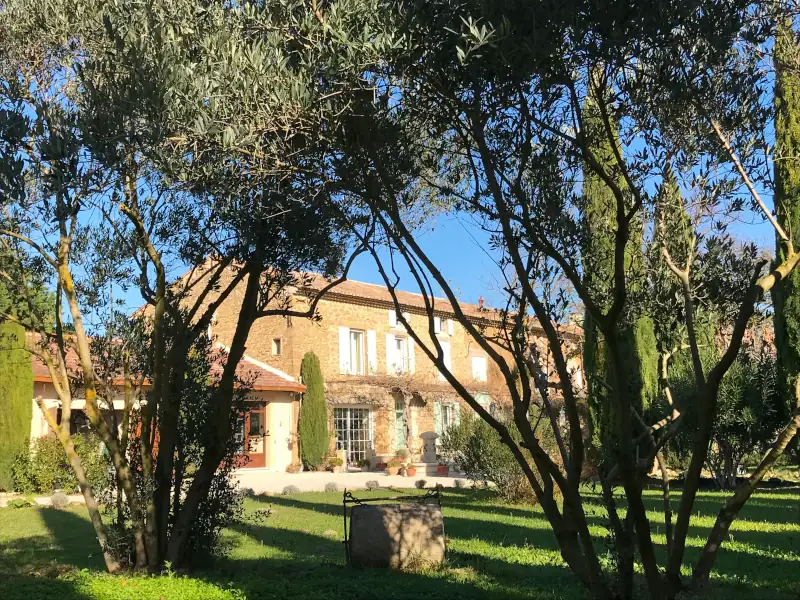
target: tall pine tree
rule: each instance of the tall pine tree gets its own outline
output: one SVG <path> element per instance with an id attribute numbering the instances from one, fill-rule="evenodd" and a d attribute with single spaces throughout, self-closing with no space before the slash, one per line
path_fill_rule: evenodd
<path id="1" fill-rule="evenodd" d="M 24 449 L 30 435 L 33 395 L 33 380 L 31 355 L 25 348 L 25 332 L 22 326 L 13 322 L 0 323 L 0 489 L 12 490 L 11 468 L 15 456 Z"/>
<path id="2" fill-rule="evenodd" d="M 790 23 L 784 23 L 777 29 L 774 51 L 776 74 L 774 98 L 775 106 L 775 151 L 774 168 L 775 190 L 775 208 L 778 221 L 785 231 L 793 238 L 796 250 L 800 239 L 800 77 L 798 56 L 799 52 L 797 39 Z M 787 278 L 777 283 L 772 290 L 774 309 L 775 339 L 782 397 L 789 398 L 793 396 L 793 380 L 800 372 L 800 271 L 794 270 Z M 786 258 L 787 248 L 778 236 L 776 247 L 776 261 L 780 262 Z"/>
<path id="3" fill-rule="evenodd" d="M 315 468 L 321 464 L 324 456 L 328 451 L 329 438 L 328 429 L 328 415 L 325 397 L 323 379 L 319 359 L 313 352 L 309 352 L 304 355 L 301 365 L 301 375 L 302 381 L 306 388 L 300 410 L 299 420 L 300 453 L 303 464 L 308 468 Z"/>
<path id="4" fill-rule="evenodd" d="M 616 201 L 612 191 L 600 177 L 586 165 L 583 184 L 584 242 L 582 250 L 585 281 L 599 307 L 605 309 L 610 306 L 613 287 Z M 615 401 L 608 396 L 608 386 L 615 377 L 610 368 L 605 343 L 593 317 L 587 313 L 584 320 L 584 369 L 586 376 L 594 443 L 603 449 L 603 457 L 612 460 L 617 448 Z M 628 310 L 624 316 L 618 339 L 623 364 L 628 367 L 619 379 L 619 384 L 631 389 L 638 411 L 645 411 L 658 392 L 657 353 L 653 322 L 650 318 Z M 597 103 L 604 100 L 589 96 L 585 103 L 583 113 L 584 134 L 589 142 L 594 156 L 620 183 L 624 191 L 625 185 Z M 630 238 L 625 257 L 629 296 L 634 297 L 641 284 L 643 269 L 643 226 L 641 221 L 632 223 Z"/>

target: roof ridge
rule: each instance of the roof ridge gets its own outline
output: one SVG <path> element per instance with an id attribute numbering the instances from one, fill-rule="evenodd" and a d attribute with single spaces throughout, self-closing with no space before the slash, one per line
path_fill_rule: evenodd
<path id="1" fill-rule="evenodd" d="M 388 287 L 384 284 L 378 284 L 350 278 L 345 278 L 341 283 L 349 282 L 358 284 L 367 285 L 377 288 L 390 294 Z M 480 306 L 479 304 L 468 302 L 464 302 L 457 299 L 458 305 L 479 309 L 483 311 L 490 312 L 500 310 L 493 307 Z M 424 294 L 403 289 L 397 289 L 394 291 L 407 294 L 423 299 L 427 296 Z M 447 298 L 433 295 L 429 298 L 443 302 L 450 306 L 452 311 L 453 303 Z M 324 280 L 329 279 L 323 274 L 311 271 L 306 271 L 301 273 L 318 277 Z M 338 293 L 346 295 L 356 295 L 343 292 L 337 290 L 338 286 L 334 286 L 328 293 Z M 335 281 L 334 277 L 331 281 Z"/>

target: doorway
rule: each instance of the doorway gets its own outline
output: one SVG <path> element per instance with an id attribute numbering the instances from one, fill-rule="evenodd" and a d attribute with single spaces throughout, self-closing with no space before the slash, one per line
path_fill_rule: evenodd
<path id="1" fill-rule="evenodd" d="M 265 419 L 265 409 L 264 405 L 258 405 L 246 413 L 244 426 L 245 432 L 244 444 L 245 452 L 249 459 L 247 466 L 253 468 L 262 468 L 266 466 Z"/>
<path id="2" fill-rule="evenodd" d="M 372 448 L 372 427 L 369 408 L 354 408 L 350 407 L 342 408 L 336 407 L 334 411 L 334 424 L 337 440 L 337 450 L 345 450 L 348 464 L 355 464 L 366 458 L 366 451 Z"/>

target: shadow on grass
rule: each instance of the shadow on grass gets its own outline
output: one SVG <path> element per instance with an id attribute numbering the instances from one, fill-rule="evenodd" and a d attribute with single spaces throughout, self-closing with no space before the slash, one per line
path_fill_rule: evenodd
<path id="1" fill-rule="evenodd" d="M 563 566 L 535 566 L 515 564 L 474 554 L 451 553 L 444 568 L 420 573 L 382 569 L 354 569 L 345 567 L 343 544 L 337 540 L 312 534 L 263 525 L 237 524 L 233 529 L 265 545 L 290 554 L 285 558 L 253 559 L 224 558 L 217 561 L 214 569 L 204 574 L 206 580 L 221 583 L 232 581 L 244 590 L 247 599 L 305 597 L 338 599 L 397 598 L 417 599 L 443 597 L 496 600 L 507 598 L 562 599 L 583 598 L 582 591 Z"/>
<path id="2" fill-rule="evenodd" d="M 37 573 L 57 574 L 67 568 L 86 569 L 104 571 L 104 565 L 95 534 L 89 521 L 80 517 L 71 510 L 62 510 L 40 507 L 17 509 L 21 511 L 37 511 L 45 525 L 49 535 L 36 535 L 23 537 L 11 540 L 3 545 L 0 551 L 0 570 L 22 574 Z"/>
<path id="3" fill-rule="evenodd" d="M 55 579 L 41 576 L 25 575 L 14 573 L 0 573 L 0 598 L 7 600 L 37 600 L 44 599 L 65 600 L 93 600 L 78 590 L 74 582 L 63 579 Z"/>

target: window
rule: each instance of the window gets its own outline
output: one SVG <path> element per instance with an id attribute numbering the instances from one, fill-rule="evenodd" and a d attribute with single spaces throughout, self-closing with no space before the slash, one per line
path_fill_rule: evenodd
<path id="1" fill-rule="evenodd" d="M 82 410 L 73 410 L 70 417 L 70 435 L 81 434 L 89 434 L 91 430 L 90 427 L 90 422 L 86 413 Z"/>
<path id="2" fill-rule="evenodd" d="M 398 317 L 398 313 L 394 310 L 388 310 L 389 321 L 389 325 L 391 329 L 399 329 L 404 330 L 405 328 L 403 324 Z M 405 320 L 405 321 L 410 323 L 411 314 L 407 312 L 403 312 L 402 316 Z"/>
<path id="3" fill-rule="evenodd" d="M 454 322 L 452 319 L 448 319 L 447 322 L 447 329 L 449 337 L 454 335 Z"/>
<path id="4" fill-rule="evenodd" d="M 334 425 L 337 442 L 337 449 L 346 451 L 348 464 L 354 464 L 365 458 L 367 450 L 372 449 L 373 441 L 372 420 L 369 408 L 337 407 L 334 410 Z"/>
<path id="5" fill-rule="evenodd" d="M 237 453 L 241 454 L 244 453 L 245 431 L 245 420 L 244 416 L 237 417 L 235 429 L 234 434 L 234 441 Z"/>
<path id="6" fill-rule="evenodd" d="M 472 376 L 474 381 L 479 382 L 487 382 L 487 358 L 484 356 L 472 356 Z"/>
<path id="7" fill-rule="evenodd" d="M 349 337 L 350 367 L 350 374 L 357 375 L 364 375 L 364 332 L 357 330 L 350 330 Z"/>
<path id="8" fill-rule="evenodd" d="M 439 334 L 443 333 L 442 332 L 442 321 L 441 317 L 434 317 L 434 333 Z"/>
<path id="9" fill-rule="evenodd" d="M 407 352 L 407 340 L 405 337 L 397 336 L 394 339 L 394 347 L 395 367 L 398 374 L 406 373 L 408 369 Z"/>
<path id="10" fill-rule="evenodd" d="M 282 355 L 282 342 L 281 338 L 274 338 L 272 341 L 272 355 L 277 356 Z"/>
<path id="11" fill-rule="evenodd" d="M 446 404 L 442 406 L 442 425 L 444 430 L 455 424 L 455 409 L 453 404 Z"/>
<path id="12" fill-rule="evenodd" d="M 459 423 L 460 419 L 460 406 L 454 402 L 442 402 L 436 401 L 434 404 L 434 424 L 435 432 L 440 436 L 449 428 Z"/>
<path id="13" fill-rule="evenodd" d="M 404 335 L 398 335 L 394 333 L 390 333 L 386 335 L 386 373 L 389 375 L 413 374 L 415 369 L 414 350 L 414 343 L 412 339 Z"/>

